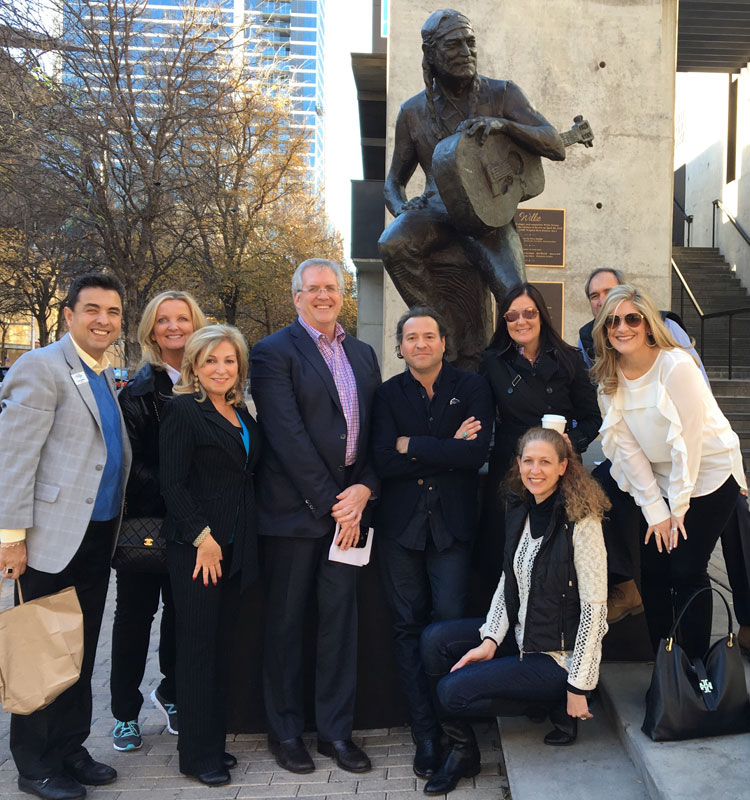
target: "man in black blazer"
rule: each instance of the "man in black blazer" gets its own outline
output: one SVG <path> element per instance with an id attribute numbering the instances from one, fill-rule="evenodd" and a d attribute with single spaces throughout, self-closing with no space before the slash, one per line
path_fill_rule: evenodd
<path id="1" fill-rule="evenodd" d="M 443 361 L 446 334 L 435 312 L 427 307 L 412 307 L 397 323 L 398 353 L 409 369 L 385 382 L 377 391 L 373 409 L 373 454 L 377 475 L 382 479 L 381 496 L 376 515 L 377 546 L 386 594 L 392 612 L 396 657 L 411 716 L 412 734 L 417 746 L 413 769 L 419 777 L 429 777 L 442 764 L 439 743 L 441 731 L 420 657 L 419 641 L 422 630 L 431 622 L 465 616 L 472 541 L 476 531 L 478 471 L 488 454 L 494 414 L 493 395 L 484 377 L 457 369 Z"/>
<path id="2" fill-rule="evenodd" d="M 310 259 L 301 263 L 292 278 L 292 295 L 300 316 L 294 323 L 257 343 L 251 357 L 251 390 L 265 435 L 265 446 L 257 473 L 257 497 L 260 535 L 265 536 L 266 630 L 264 653 L 264 697 L 269 726 L 269 746 L 281 767 L 296 773 L 311 772 L 315 766 L 301 739 L 304 727 L 301 660 L 305 611 L 314 588 L 317 597 L 318 621 L 316 680 L 316 717 L 319 753 L 333 757 L 341 768 L 354 772 L 370 770 L 368 756 L 351 741 L 356 683 L 357 621 L 356 584 L 358 567 L 330 561 L 328 555 L 337 523 L 341 526 L 337 541 L 342 548 L 354 547 L 360 538 L 360 522 L 378 482 L 368 457 L 372 398 L 381 381 L 377 359 L 371 347 L 346 334 L 337 320 L 343 301 L 343 270 L 337 263 L 324 259 Z"/>

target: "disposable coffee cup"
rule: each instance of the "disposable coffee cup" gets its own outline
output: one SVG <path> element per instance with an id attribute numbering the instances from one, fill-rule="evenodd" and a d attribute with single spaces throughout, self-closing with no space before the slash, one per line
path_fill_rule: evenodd
<path id="1" fill-rule="evenodd" d="M 555 430 L 562 435 L 565 431 L 567 421 L 565 417 L 561 415 L 551 414 L 546 414 L 542 417 L 541 424 L 543 428 Z"/>

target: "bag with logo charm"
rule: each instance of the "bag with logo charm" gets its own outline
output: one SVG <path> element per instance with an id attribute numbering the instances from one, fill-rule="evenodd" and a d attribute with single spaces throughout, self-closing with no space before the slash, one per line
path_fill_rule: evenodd
<path id="1" fill-rule="evenodd" d="M 732 615 L 727 601 L 721 593 L 709 586 L 695 592 L 680 612 L 666 639 L 660 640 L 650 686 L 647 695 L 647 709 L 642 729 L 653 741 L 671 741 L 750 732 L 750 706 L 740 648 L 733 634 Z M 685 612 L 698 595 L 707 591 L 714 591 L 722 600 L 728 613 L 728 634 L 711 645 L 703 659 L 690 659 L 675 640 L 676 631 Z"/>
<path id="2" fill-rule="evenodd" d="M 161 536 L 162 518 L 154 517 L 134 517 L 122 520 L 121 528 L 112 561 L 112 567 L 117 570 L 122 570 L 131 572 L 162 573 L 167 573 L 165 540 Z"/>

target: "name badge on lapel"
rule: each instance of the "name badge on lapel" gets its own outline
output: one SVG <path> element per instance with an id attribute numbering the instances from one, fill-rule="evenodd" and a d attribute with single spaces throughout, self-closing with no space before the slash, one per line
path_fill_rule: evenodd
<path id="1" fill-rule="evenodd" d="M 78 372 L 76 373 L 72 373 L 71 377 L 76 385 L 80 386 L 80 385 L 88 383 L 88 378 L 84 372 Z"/>

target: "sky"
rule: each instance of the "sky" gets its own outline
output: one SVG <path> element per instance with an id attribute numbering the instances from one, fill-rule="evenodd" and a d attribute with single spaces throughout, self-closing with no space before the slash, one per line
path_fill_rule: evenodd
<path id="1" fill-rule="evenodd" d="M 351 52 L 370 52 L 372 48 L 371 0 L 326 0 L 326 100 L 324 112 L 326 116 L 325 163 L 325 197 L 326 209 L 331 221 L 344 237 L 347 262 L 349 255 L 351 179 L 362 179 L 362 166 L 358 110 L 355 85 L 351 64 Z"/>

